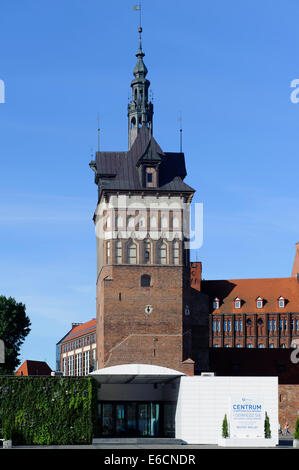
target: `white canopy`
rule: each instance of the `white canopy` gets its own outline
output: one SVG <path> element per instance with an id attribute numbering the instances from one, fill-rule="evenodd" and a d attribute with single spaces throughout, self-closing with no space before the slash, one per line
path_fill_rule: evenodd
<path id="1" fill-rule="evenodd" d="M 167 383 L 178 377 L 187 375 L 179 371 L 159 366 L 147 364 L 124 364 L 115 366 L 99 369 L 90 373 L 89 376 L 94 377 L 99 383 L 106 384 L 134 384 L 157 383 Z"/>

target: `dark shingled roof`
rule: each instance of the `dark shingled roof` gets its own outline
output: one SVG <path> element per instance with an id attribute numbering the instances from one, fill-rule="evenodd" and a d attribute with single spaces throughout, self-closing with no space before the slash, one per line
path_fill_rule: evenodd
<path id="1" fill-rule="evenodd" d="M 136 138 L 130 150 L 126 152 L 96 152 L 96 160 L 91 162 L 90 166 L 95 172 L 95 181 L 98 186 L 100 196 L 103 190 L 114 191 L 156 191 L 158 188 L 146 188 L 142 184 L 138 167 L 142 161 L 153 161 L 159 162 L 159 191 L 171 192 L 190 193 L 196 192 L 192 188 L 183 181 L 186 176 L 185 158 L 183 153 L 177 153 L 163 152 L 145 125 L 139 130 Z"/>

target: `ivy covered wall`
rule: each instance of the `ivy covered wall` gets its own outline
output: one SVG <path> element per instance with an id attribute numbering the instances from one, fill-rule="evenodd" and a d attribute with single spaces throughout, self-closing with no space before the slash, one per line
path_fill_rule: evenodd
<path id="1" fill-rule="evenodd" d="M 0 376 L 0 431 L 4 439 L 12 439 L 14 444 L 37 444 L 41 445 L 60 444 L 90 444 L 96 428 L 97 416 L 97 386 L 94 379 L 86 377 L 22 377 Z"/>

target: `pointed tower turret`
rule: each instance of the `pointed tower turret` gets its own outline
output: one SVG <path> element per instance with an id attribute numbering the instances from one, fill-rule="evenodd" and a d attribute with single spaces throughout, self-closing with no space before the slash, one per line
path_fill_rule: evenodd
<path id="1" fill-rule="evenodd" d="M 138 133 L 138 129 L 144 125 L 148 127 L 152 134 L 153 126 L 153 105 L 149 100 L 148 93 L 150 82 L 146 78 L 148 71 L 143 61 L 144 53 L 142 50 L 142 46 L 141 37 L 142 29 L 140 26 L 138 30 L 139 34 L 139 49 L 136 55 L 137 59 L 137 63 L 133 72 L 135 78 L 131 81 L 132 97 L 131 101 L 128 105 L 128 139 L 129 149 L 132 147 L 133 143 L 136 138 Z"/>

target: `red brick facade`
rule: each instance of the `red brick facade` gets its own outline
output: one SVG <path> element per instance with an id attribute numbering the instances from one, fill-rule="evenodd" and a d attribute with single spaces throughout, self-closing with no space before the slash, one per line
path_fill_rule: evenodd
<path id="1" fill-rule="evenodd" d="M 296 421 L 299 416 L 299 384 L 293 385 L 288 384 L 279 385 L 279 422 L 283 430 L 285 423 L 289 423 L 289 432 L 293 433 Z"/>
<path id="2" fill-rule="evenodd" d="M 97 295 L 97 327 L 98 359 L 99 368 L 126 363 L 143 363 L 160 365 L 178 370 L 193 376 L 194 363 L 189 360 L 192 353 L 191 338 L 187 325 L 189 316 L 184 314 L 184 268 L 180 266 L 145 266 L 115 265 L 103 267 L 98 280 Z M 144 273 L 150 276 L 150 287 L 141 287 L 141 277 Z"/>

